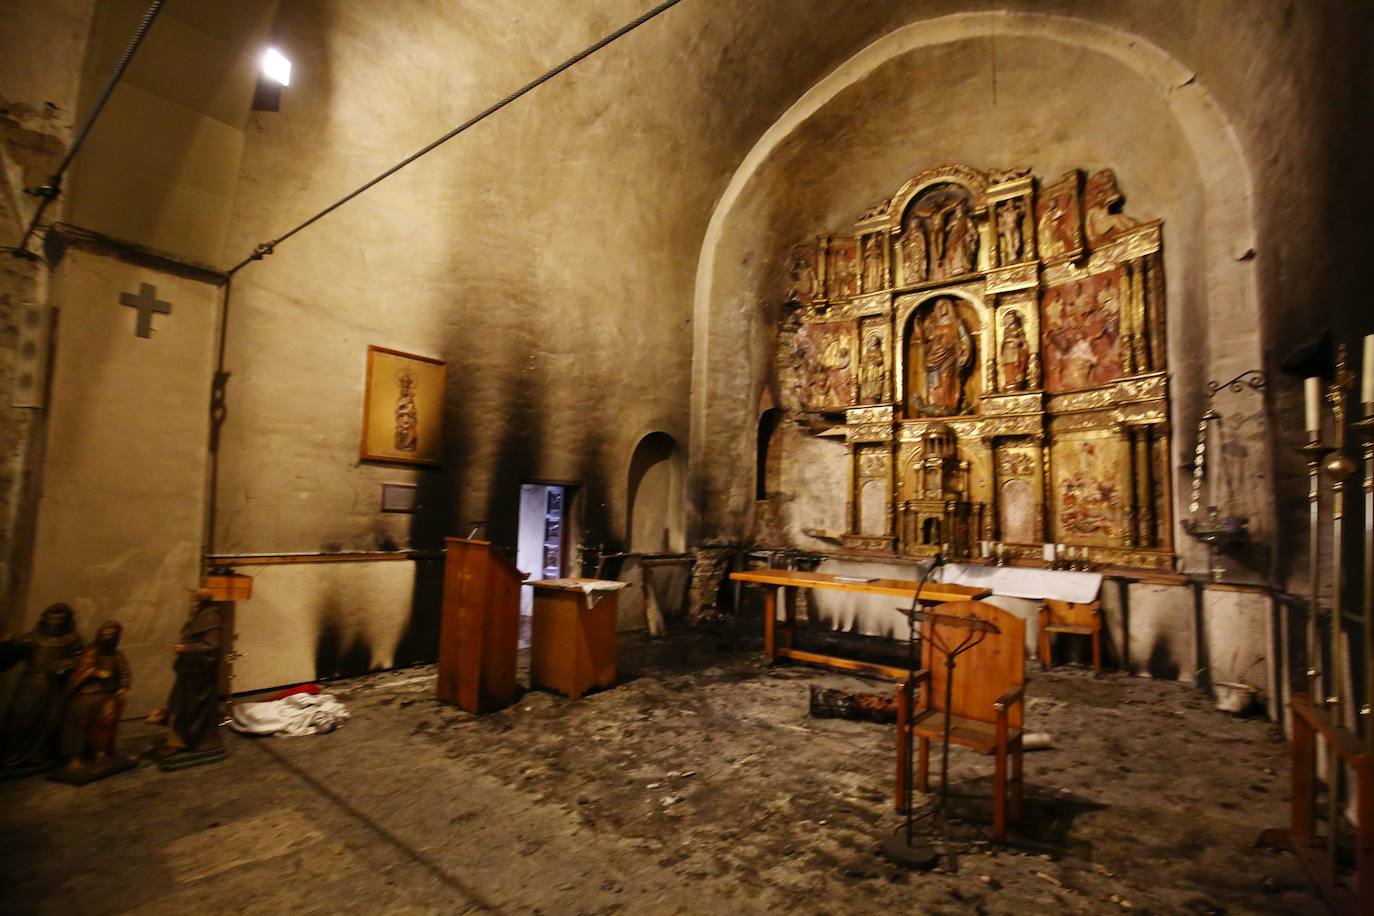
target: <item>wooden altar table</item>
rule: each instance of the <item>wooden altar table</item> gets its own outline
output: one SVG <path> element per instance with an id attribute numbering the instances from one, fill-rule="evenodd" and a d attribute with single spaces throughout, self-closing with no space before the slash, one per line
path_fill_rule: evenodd
<path id="1" fill-rule="evenodd" d="M 857 577 L 790 570 L 760 569 L 730 573 L 731 580 L 774 587 L 765 589 L 764 628 L 764 652 L 772 659 L 789 659 L 844 670 L 866 672 L 896 679 L 906 678 L 910 672 L 904 668 L 795 649 L 796 591 L 801 588 L 830 589 L 901 599 L 899 603 L 909 604 L 914 596 L 917 583 L 913 580 L 879 579 L 862 580 Z M 988 589 L 926 581 L 921 596 L 922 605 L 935 605 L 953 601 L 978 600 L 991 594 Z M 777 632 L 777 588 L 783 588 L 785 596 L 785 618 L 781 634 Z"/>

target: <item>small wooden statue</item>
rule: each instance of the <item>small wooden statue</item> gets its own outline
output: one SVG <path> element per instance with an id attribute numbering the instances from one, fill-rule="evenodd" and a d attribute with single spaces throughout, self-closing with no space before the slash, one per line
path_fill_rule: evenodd
<path id="1" fill-rule="evenodd" d="M 1001 361 L 1004 378 L 1004 389 L 1011 391 L 1019 391 L 1027 388 L 1030 352 L 1021 315 L 1015 311 L 1007 311 L 1004 323 L 1004 334 L 1001 349 Z"/>
<path id="2" fill-rule="evenodd" d="M 7 775 L 21 775 L 46 769 L 58 760 L 57 739 L 62 720 L 68 678 L 81 651 L 81 641 L 75 633 L 72 607 L 59 603 L 44 609 L 36 628 L 17 639 L 0 641 L 0 671 L 22 660 L 25 666 L 0 726 L 0 769 Z"/>
<path id="3" fill-rule="evenodd" d="M 123 653 L 117 649 L 123 629 L 119 622 L 111 620 L 102 624 L 93 643 L 81 653 L 67 687 L 68 702 L 62 732 L 62 749 L 68 757 L 68 764 L 52 778 L 75 784 L 84 784 L 134 767 L 134 761 L 117 755 L 115 747 L 117 727 L 132 683 L 131 670 Z"/>
<path id="4" fill-rule="evenodd" d="M 224 620 L 218 604 L 209 590 L 199 589 L 193 593 L 190 610 L 177 643 L 173 646 L 175 679 L 165 710 L 166 733 L 162 746 L 154 753 L 163 769 L 175 769 L 219 760 L 224 756 L 220 704 Z"/>

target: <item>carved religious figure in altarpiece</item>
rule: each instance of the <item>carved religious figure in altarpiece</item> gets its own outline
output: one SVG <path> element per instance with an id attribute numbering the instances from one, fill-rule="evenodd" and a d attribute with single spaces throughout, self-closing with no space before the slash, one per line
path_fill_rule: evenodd
<path id="1" fill-rule="evenodd" d="M 951 416 L 960 413 L 963 402 L 963 378 L 973 360 L 973 345 L 971 336 L 960 320 L 952 302 L 947 299 L 939 299 L 930 314 L 921 324 L 918 334 L 924 365 L 924 392 L 918 400 L 920 414 L 924 416 Z"/>
<path id="2" fill-rule="evenodd" d="M 1012 556 L 1034 562 L 1043 540 L 1083 547 L 1093 560 L 1125 566 L 1171 569 L 1173 558 L 1162 225 L 1125 214 L 1125 197 L 1114 170 L 1072 171 L 1044 184 L 1026 169 L 981 171 L 960 164 L 925 169 L 837 234 L 799 243 L 788 255 L 781 366 L 784 410 L 811 416 L 801 426 L 815 435 L 844 436 L 851 467 L 844 549 L 921 557 L 943 547 L 968 555 L 980 539 L 1005 541 Z M 891 455 L 893 473 L 870 474 L 874 455 Z"/>
<path id="3" fill-rule="evenodd" d="M 1020 313 L 1013 310 L 1005 312 L 1003 339 L 1000 355 L 1005 389 L 1015 391 L 1024 390 L 1027 386 L 1030 351 Z"/>
<path id="4" fill-rule="evenodd" d="M 867 337 L 864 346 L 864 362 L 860 373 L 861 393 L 864 403 L 879 403 L 885 399 L 887 386 L 887 370 L 885 352 L 885 340 L 879 332 L 872 332 Z"/>

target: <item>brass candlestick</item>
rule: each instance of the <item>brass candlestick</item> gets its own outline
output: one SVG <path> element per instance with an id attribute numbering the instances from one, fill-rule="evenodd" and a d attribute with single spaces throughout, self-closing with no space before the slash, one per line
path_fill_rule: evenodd
<path id="1" fill-rule="evenodd" d="M 1310 600 L 1306 624 L 1306 643 L 1308 694 L 1317 703 L 1321 697 L 1321 644 L 1318 618 L 1320 598 L 1320 477 L 1322 462 L 1327 450 L 1321 442 L 1321 430 L 1308 430 L 1311 440 L 1300 449 L 1306 457 L 1309 483 L 1309 580 Z M 1316 836 L 1317 785 L 1314 779 L 1309 789 L 1310 795 L 1304 808 L 1307 813 L 1307 822 L 1304 827 L 1306 837 Z"/>
<path id="2" fill-rule="evenodd" d="M 1364 418 L 1353 424 L 1363 440 L 1364 477 L 1362 486 L 1364 495 L 1363 619 L 1364 694 L 1359 711 L 1366 749 L 1374 750 L 1374 717 L 1370 714 L 1374 703 L 1374 400 L 1363 404 Z M 1365 367 L 1367 373 L 1372 367 Z"/>
<path id="3" fill-rule="evenodd" d="M 1334 448 L 1326 455 L 1323 468 L 1332 481 L 1332 531 L 1331 639 L 1330 676 L 1331 691 L 1327 701 L 1331 707 L 1332 725 L 1342 726 L 1341 706 L 1345 701 L 1344 692 L 1343 637 L 1344 559 L 1343 555 L 1345 482 L 1357 469 L 1357 465 L 1345 454 L 1348 397 L 1354 389 L 1355 379 L 1346 362 L 1346 350 L 1343 343 L 1338 349 L 1335 379 L 1326 391 L 1326 400 L 1330 404 L 1333 417 Z"/>
<path id="4" fill-rule="evenodd" d="M 1320 681 L 1321 669 L 1320 634 L 1318 621 L 1320 598 L 1320 475 L 1322 462 L 1328 449 L 1320 441 L 1320 430 L 1309 430 L 1312 439 L 1300 449 L 1306 457 L 1309 483 L 1308 497 L 1309 503 L 1309 582 L 1310 600 L 1307 618 L 1307 637 L 1306 641 L 1308 692 L 1314 699 L 1322 697 Z"/>
<path id="5" fill-rule="evenodd" d="M 1344 702 L 1343 604 L 1344 580 L 1343 550 L 1345 482 L 1358 468 L 1345 453 L 1347 400 L 1354 388 L 1355 377 L 1348 367 L 1343 343 L 1338 349 L 1335 379 L 1326 392 L 1326 399 L 1332 410 L 1334 446 L 1327 454 L 1322 468 L 1332 480 L 1332 568 L 1329 657 L 1328 662 L 1330 691 L 1326 698 L 1333 727 L 1340 728 L 1343 724 L 1342 706 Z M 1332 882 L 1336 877 L 1343 774 L 1342 764 L 1336 754 L 1328 753 L 1328 851 Z"/>

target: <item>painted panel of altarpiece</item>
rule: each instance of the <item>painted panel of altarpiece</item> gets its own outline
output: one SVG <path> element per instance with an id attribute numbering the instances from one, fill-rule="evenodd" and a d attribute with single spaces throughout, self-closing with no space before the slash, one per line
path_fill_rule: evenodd
<path id="1" fill-rule="evenodd" d="M 833 410 L 848 406 L 854 402 L 855 333 L 853 325 L 848 323 L 820 323 L 803 326 L 796 335 L 796 361 L 801 370 L 799 380 L 799 401 L 807 410 Z"/>
<path id="2" fill-rule="evenodd" d="M 1129 456 L 1122 440 L 1103 433 L 1061 436 L 1052 449 L 1054 541 L 1078 545 L 1108 547 L 1120 544 L 1125 526 L 1123 511 L 1128 502 L 1124 469 L 1129 467 Z"/>
<path id="3" fill-rule="evenodd" d="M 859 243 L 856 238 L 835 238 L 830 241 L 828 272 L 828 291 L 831 299 L 839 299 L 852 298 L 860 293 Z"/>
<path id="4" fill-rule="evenodd" d="M 997 504 L 999 508 L 1001 539 L 1013 544 L 1032 544 L 1042 541 L 1039 496 L 1043 491 L 1041 454 L 1039 446 L 1019 439 L 1009 439 L 998 450 L 996 466 L 998 485 Z"/>
<path id="5" fill-rule="evenodd" d="M 1099 386 L 1120 377 L 1123 371 L 1119 343 L 1121 328 L 1121 270 L 1117 268 L 1047 289 L 1042 303 L 1045 386 L 1047 391 L 1058 392 Z"/>

